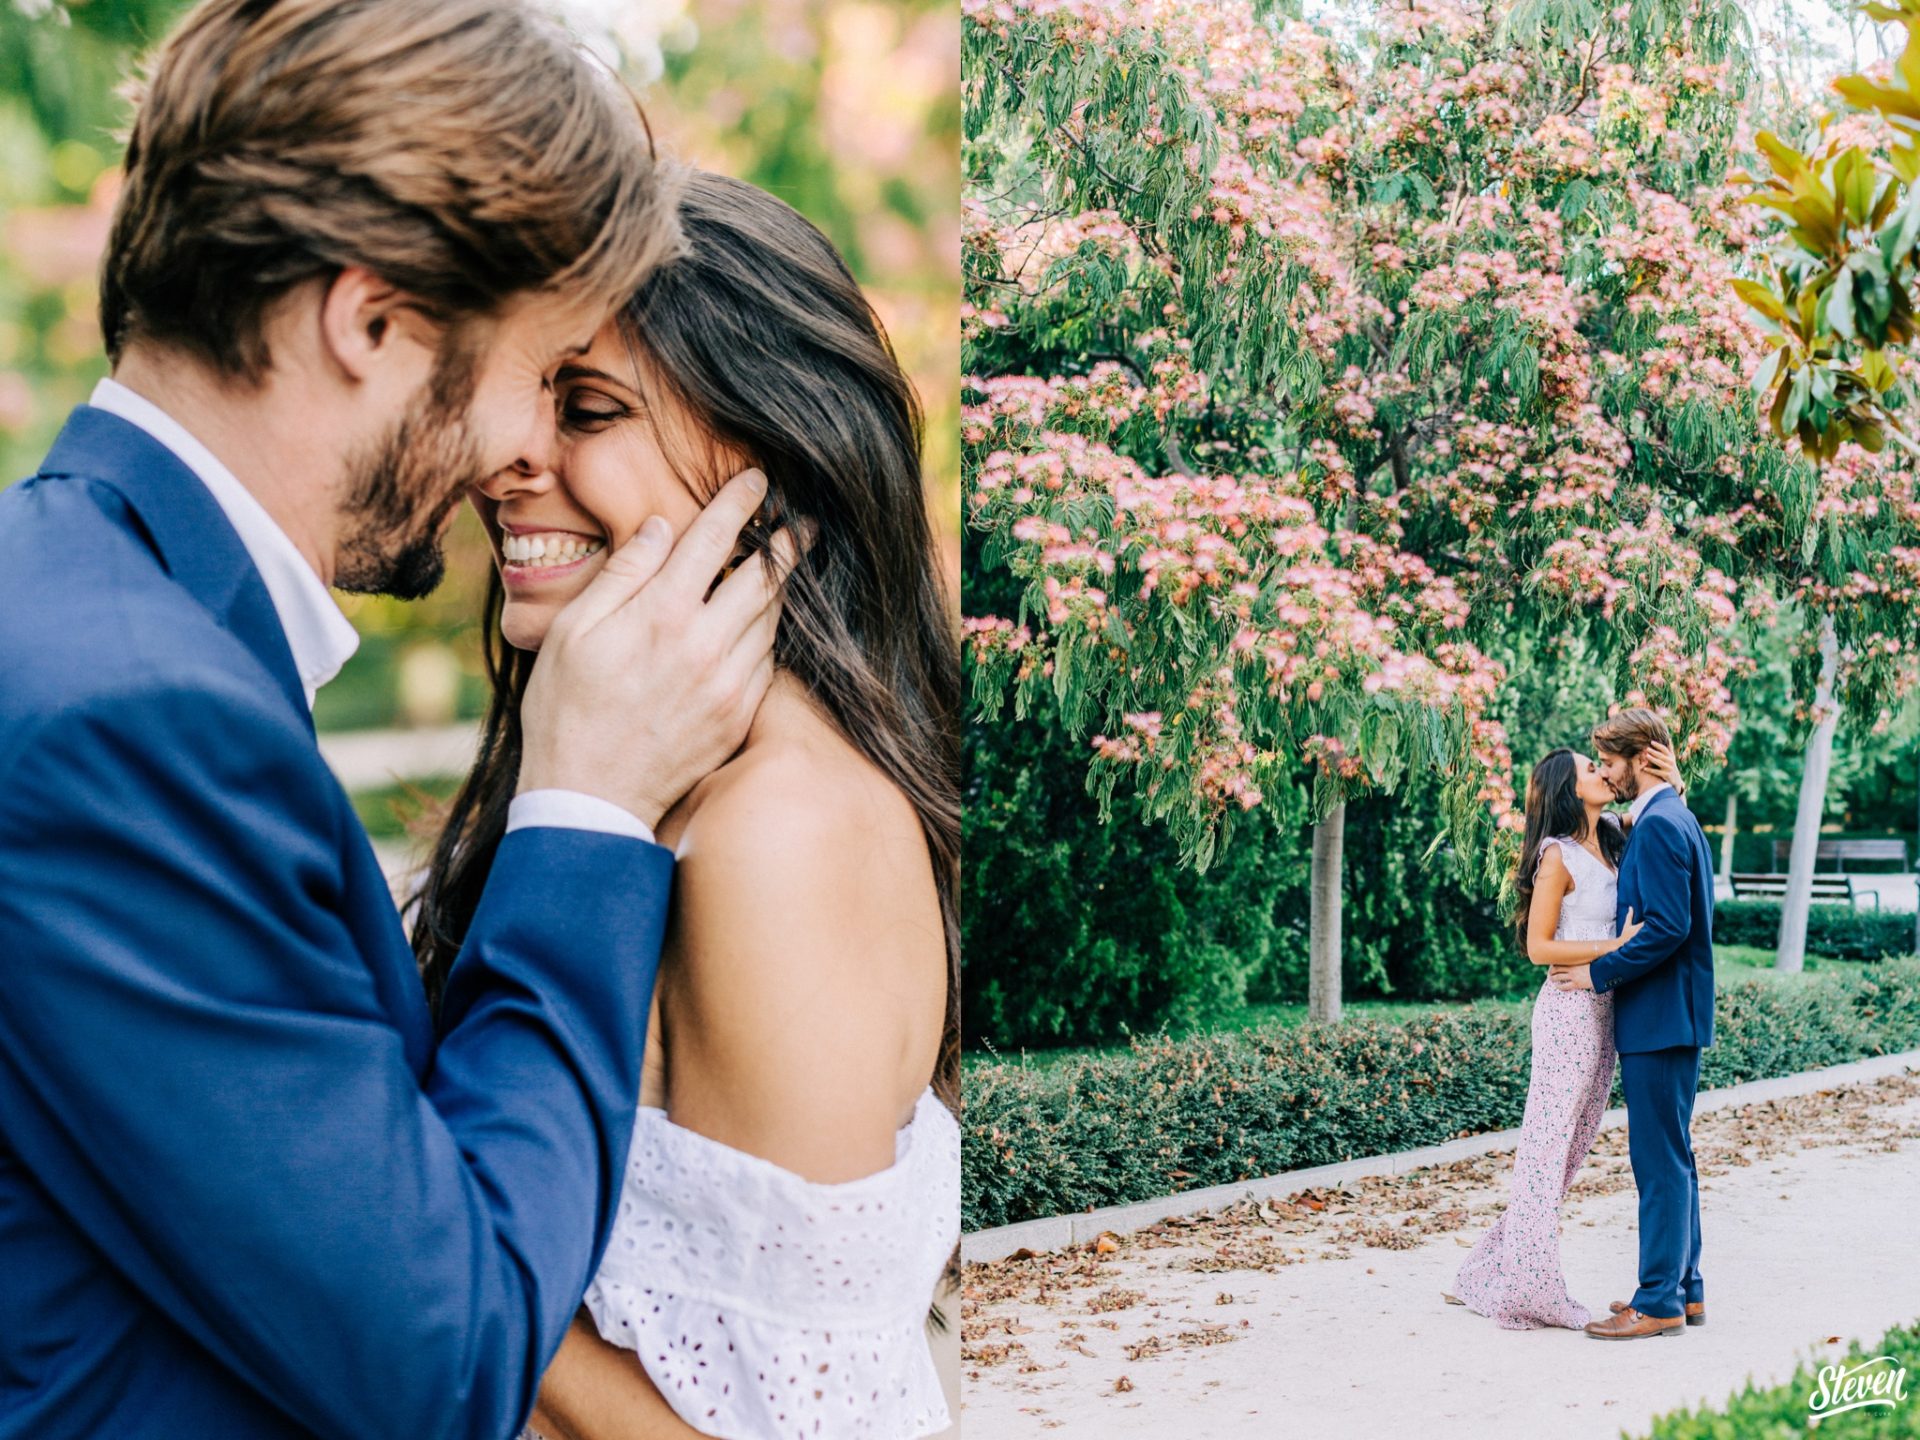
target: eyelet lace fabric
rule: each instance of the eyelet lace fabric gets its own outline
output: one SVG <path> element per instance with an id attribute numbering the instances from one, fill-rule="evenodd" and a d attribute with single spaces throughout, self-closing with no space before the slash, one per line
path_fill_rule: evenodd
<path id="1" fill-rule="evenodd" d="M 640 1109 L 610 1243 L 584 1301 L 604 1339 L 635 1352 L 658 1390 L 686 1423 L 708 1435 L 736 1440 L 912 1440 L 948 1427 L 950 1419 L 924 1330 L 927 1310 L 958 1233 L 961 1137 L 954 1117 L 929 1089 L 897 1136 L 894 1165 L 851 1183 L 819 1184 L 673 1123 L 656 1107 Z"/>

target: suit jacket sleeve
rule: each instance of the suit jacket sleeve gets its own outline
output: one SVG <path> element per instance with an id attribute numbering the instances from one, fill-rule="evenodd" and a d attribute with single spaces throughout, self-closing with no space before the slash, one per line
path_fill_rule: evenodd
<path id="1" fill-rule="evenodd" d="M 397 947 L 371 958 L 355 944 L 338 856 L 350 819 L 297 717 L 222 676 L 161 684 L 53 718 L 0 772 L 0 1133 L 56 1204 L 127 1283 L 288 1416 L 320 1435 L 502 1438 L 520 1427 L 605 1242 L 633 1122 L 645 1021 L 660 948 L 672 862 L 666 850 L 624 837 L 539 827 L 508 835 L 450 983 L 447 1027 L 423 1082 L 379 987 L 411 980 L 397 917 L 375 912 Z"/>
<path id="2" fill-rule="evenodd" d="M 1690 880 L 1692 856 L 1678 825 L 1662 817 L 1648 816 L 1636 829 L 1634 838 L 1637 889 L 1642 911 L 1635 916 L 1644 926 L 1627 944 L 1591 962 L 1589 972 L 1595 992 L 1605 992 L 1639 978 L 1670 959 L 1689 938 L 1692 926 Z"/>

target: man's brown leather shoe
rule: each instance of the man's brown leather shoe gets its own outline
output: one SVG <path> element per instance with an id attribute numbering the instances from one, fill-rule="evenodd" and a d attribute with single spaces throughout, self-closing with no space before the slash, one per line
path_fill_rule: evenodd
<path id="1" fill-rule="evenodd" d="M 1629 1305 L 1622 1308 L 1606 1320 L 1596 1320 L 1588 1323 L 1584 1329 L 1591 1337 L 1607 1340 L 1625 1340 L 1664 1335 L 1678 1336 L 1684 1333 L 1685 1317 L 1660 1318 L 1643 1314 Z"/>
<path id="2" fill-rule="evenodd" d="M 1689 1326 L 1703 1326 L 1706 1322 L 1704 1302 L 1689 1302 L 1684 1305 L 1685 1323 Z M 1616 1315 L 1628 1307 L 1625 1302 L 1610 1302 L 1609 1306 L 1610 1312 Z"/>

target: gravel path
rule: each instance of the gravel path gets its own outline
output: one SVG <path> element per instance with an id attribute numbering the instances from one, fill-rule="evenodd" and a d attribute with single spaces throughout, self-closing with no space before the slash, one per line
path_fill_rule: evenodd
<path id="1" fill-rule="evenodd" d="M 1009 1440 L 1056 1431 L 1097 1440 L 1206 1434 L 1209 1440 L 1418 1435 L 1423 1439 L 1551 1435 L 1552 1440 L 1614 1440 L 1678 1405 L 1721 1401 L 1747 1381 L 1784 1380 L 1806 1356 L 1920 1317 L 1920 1072 L 1698 1116 L 1693 1130 L 1701 1177 L 1709 1324 L 1673 1339 L 1607 1345 L 1566 1329 L 1510 1333 L 1440 1299 L 1463 1255 L 1503 1206 L 1511 1151 L 1178 1220 L 1076 1250 L 967 1267 L 963 1329 L 967 1440 Z M 1602 1135 L 1566 1204 L 1562 1248 L 1572 1293 L 1597 1312 L 1633 1292 L 1636 1209 L 1623 1128 Z"/>

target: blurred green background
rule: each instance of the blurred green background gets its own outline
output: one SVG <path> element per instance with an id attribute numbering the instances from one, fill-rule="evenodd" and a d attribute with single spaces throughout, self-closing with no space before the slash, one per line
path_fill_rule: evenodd
<path id="1" fill-rule="evenodd" d="M 951 578 L 958 573 L 959 20 L 950 0 L 550 0 L 590 45 L 616 63 L 642 96 L 657 139 L 679 157 L 758 183 L 804 212 L 840 246 L 880 314 L 927 408 L 926 479 Z M 164 33 L 189 0 L 0 0 L 0 486 L 32 472 L 71 407 L 84 401 L 105 366 L 97 328 L 95 275 L 115 189 L 126 106 L 118 92 L 136 57 Z M 359 654 L 316 704 L 322 731 L 441 727 L 477 716 L 485 702 L 475 627 L 490 558 L 476 524 L 465 514 L 449 543 L 449 581 L 429 600 L 409 605 L 376 598 L 339 597 L 364 638 Z M 362 784 L 358 798 L 376 833 L 392 833 L 408 803 L 402 787 Z"/>

